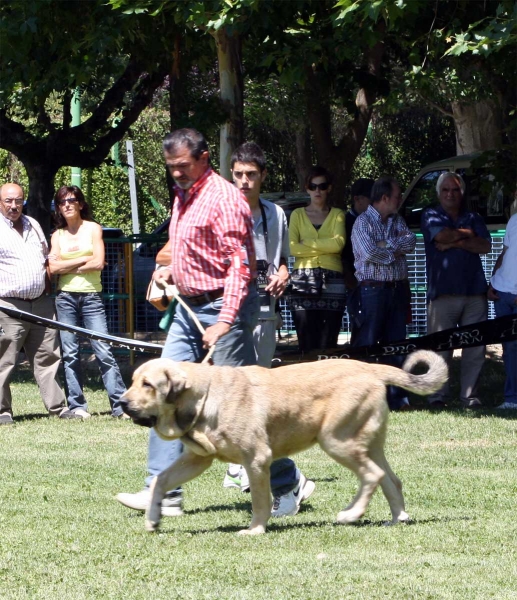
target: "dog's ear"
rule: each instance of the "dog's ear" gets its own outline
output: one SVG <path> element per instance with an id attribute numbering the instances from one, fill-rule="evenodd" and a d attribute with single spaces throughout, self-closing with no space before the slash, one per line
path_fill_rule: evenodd
<path id="1" fill-rule="evenodd" d="M 176 397 L 191 386 L 190 382 L 188 381 L 187 374 L 179 369 L 175 368 L 167 368 L 166 373 L 169 383 L 169 393 L 166 398 L 165 402 L 170 404 L 174 403 Z"/>

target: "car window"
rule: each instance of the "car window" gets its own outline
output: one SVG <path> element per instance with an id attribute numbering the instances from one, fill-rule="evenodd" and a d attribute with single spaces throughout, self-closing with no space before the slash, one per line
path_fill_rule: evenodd
<path id="1" fill-rule="evenodd" d="M 505 200 L 502 186 L 496 181 L 495 177 L 486 170 L 480 169 L 457 169 L 457 172 L 464 178 L 466 185 L 466 196 L 468 209 L 479 213 L 487 224 L 499 224 L 503 218 Z"/>
<path id="2" fill-rule="evenodd" d="M 422 211 L 429 206 L 437 203 L 436 184 L 438 179 L 441 174 L 449 170 L 444 168 L 430 171 L 424 174 L 414 185 L 401 208 L 400 213 L 405 219 L 409 227 L 419 228 Z"/>

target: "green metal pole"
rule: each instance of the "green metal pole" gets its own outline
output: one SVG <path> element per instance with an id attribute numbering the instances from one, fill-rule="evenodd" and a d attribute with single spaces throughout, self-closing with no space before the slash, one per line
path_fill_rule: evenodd
<path id="1" fill-rule="evenodd" d="M 71 105 L 72 127 L 80 125 L 81 121 L 81 110 L 80 93 L 79 88 L 76 88 L 73 95 Z M 82 186 L 81 167 L 71 167 L 71 183 L 81 188 Z"/>

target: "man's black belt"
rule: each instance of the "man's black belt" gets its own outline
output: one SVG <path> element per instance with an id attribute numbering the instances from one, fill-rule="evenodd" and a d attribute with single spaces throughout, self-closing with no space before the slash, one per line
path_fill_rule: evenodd
<path id="1" fill-rule="evenodd" d="M 368 280 L 364 280 L 359 282 L 359 286 L 377 287 L 386 288 L 394 288 L 401 285 L 406 284 L 407 280 L 387 281 Z"/>
<path id="2" fill-rule="evenodd" d="M 193 296 L 182 296 L 183 299 L 189 304 L 193 306 L 198 306 L 212 302 L 222 297 L 224 293 L 224 289 L 222 288 L 217 290 L 206 292 L 204 294 Z"/>
<path id="3" fill-rule="evenodd" d="M 27 302 L 34 302 L 38 300 L 43 296 L 46 294 L 42 293 L 41 295 L 35 298 L 30 298 L 10 297 L 4 297 L 0 299 L 10 302 L 14 301 L 12 300 Z"/>

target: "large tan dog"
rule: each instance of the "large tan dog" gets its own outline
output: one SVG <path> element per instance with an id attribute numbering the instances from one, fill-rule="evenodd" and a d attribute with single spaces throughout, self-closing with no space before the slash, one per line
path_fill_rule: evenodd
<path id="1" fill-rule="evenodd" d="M 336 461 L 352 470 L 360 480 L 360 489 L 350 504 L 337 515 L 337 522 L 345 524 L 357 521 L 362 517 L 379 483 L 389 503 L 394 523 L 407 520 L 401 483 L 389 466 L 384 454 L 388 410 L 385 385 L 395 385 L 418 394 L 429 394 L 440 388 L 447 378 L 447 365 L 436 353 L 420 351 L 408 356 L 403 370 L 388 366 L 348 360 L 331 360 L 293 365 L 270 370 L 259 367 L 220 367 L 191 363 L 177 363 L 167 359 L 150 360 L 135 371 L 132 385 L 122 400 L 123 409 L 136 423 L 154 428 L 161 438 L 169 440 L 180 438 L 186 450 L 172 466 L 154 479 L 151 486 L 151 501 L 146 514 L 146 529 L 153 532 L 158 528 L 161 515 L 161 502 L 166 492 L 198 476 L 210 466 L 215 459 L 244 465 L 249 476 L 253 514 L 250 528 L 239 533 L 254 534 L 264 533 L 271 512 L 271 498 L 269 468 L 273 460 L 299 452 L 317 443 Z M 427 363 L 428 371 L 423 375 L 414 375 L 407 372 L 418 362 Z"/>

